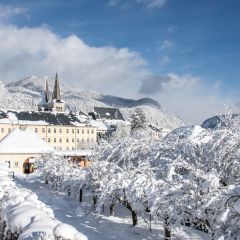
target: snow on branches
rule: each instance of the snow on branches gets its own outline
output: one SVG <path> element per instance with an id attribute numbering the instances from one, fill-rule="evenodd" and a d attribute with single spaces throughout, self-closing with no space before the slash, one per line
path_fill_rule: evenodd
<path id="1" fill-rule="evenodd" d="M 213 130 L 209 129 L 204 129 L 199 126 L 182 127 L 174 130 L 163 138 L 154 140 L 148 133 L 146 129 L 138 127 L 130 134 L 126 134 L 122 130 L 111 139 L 101 141 L 99 145 L 95 146 L 94 153 L 91 158 L 91 165 L 86 169 L 82 169 L 59 156 L 46 156 L 41 159 L 38 167 L 43 173 L 44 179 L 52 183 L 54 187 L 63 191 L 67 189 L 78 191 L 86 186 L 92 191 L 94 205 L 99 212 L 103 205 L 110 207 L 110 212 L 114 215 L 114 208 L 117 204 L 121 204 L 131 211 L 133 226 L 137 224 L 139 215 L 144 216 L 146 212 L 152 215 L 154 219 L 163 221 L 165 228 L 165 235 L 166 239 L 171 237 L 171 226 L 179 224 L 193 227 L 209 233 L 215 239 L 233 238 L 240 236 L 240 151 L 240 121 L 236 118 L 231 118 L 227 115 L 223 116 L 225 124 Z"/>

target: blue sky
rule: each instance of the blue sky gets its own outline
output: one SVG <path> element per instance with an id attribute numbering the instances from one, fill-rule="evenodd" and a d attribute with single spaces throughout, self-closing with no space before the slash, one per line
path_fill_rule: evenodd
<path id="1" fill-rule="evenodd" d="M 206 117 L 223 111 L 225 104 L 237 111 L 238 106 L 240 63 L 239 59 L 240 49 L 240 2 L 236 0 L 227 1 L 223 0 L 203 0 L 199 1 L 189 0 L 68 0 L 38 0 L 1 1 L 2 12 L 7 8 L 15 10 L 1 17 L 1 8 L 0 17 L 4 26 L 14 26 L 21 30 L 25 27 L 32 30 L 37 28 L 46 29 L 60 39 L 67 39 L 73 35 L 80 39 L 87 47 L 101 49 L 102 52 L 107 48 L 114 48 L 117 52 L 121 49 L 127 49 L 127 60 L 132 62 L 130 54 L 138 54 L 134 58 L 133 71 L 129 74 L 133 77 L 134 71 L 139 72 L 138 68 L 144 69 L 142 79 L 131 83 L 131 77 L 125 87 L 132 91 L 123 90 L 114 92 L 114 88 L 104 86 L 104 81 L 96 82 L 96 88 L 90 86 L 95 90 L 108 94 L 112 92 L 125 97 L 152 97 L 160 101 L 168 110 L 176 112 L 186 121 L 193 122 L 199 122 Z M 210 106 L 204 107 L 203 101 L 211 101 L 214 97 L 214 102 Z M 180 107 L 174 107 L 174 102 L 179 102 L 179 98 L 183 99 Z M 192 105 L 188 107 L 190 112 L 184 109 L 188 101 L 192 101 Z M 152 83 L 152 88 L 148 86 L 148 90 L 145 91 L 146 81 Z M 29 69 L 19 72 L 20 79 Z M 203 111 L 202 115 L 192 113 L 197 110 Z M 82 82 L 77 80 L 72 83 L 80 86 Z M 53 63 L 53 68 L 59 67 L 59 63 Z M 143 62 L 136 67 L 138 60 Z M 82 84 L 84 90 L 89 86 Z M 63 76 L 68 75 L 63 70 Z M 145 75 L 151 76 L 147 80 Z M 33 73 L 40 74 L 39 70 Z"/>

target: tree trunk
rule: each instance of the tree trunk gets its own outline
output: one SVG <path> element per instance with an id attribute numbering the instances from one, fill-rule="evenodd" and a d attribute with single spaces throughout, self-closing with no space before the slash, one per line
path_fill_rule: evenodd
<path id="1" fill-rule="evenodd" d="M 149 228 L 151 232 L 152 230 L 152 215 L 150 213 L 149 220 Z"/>
<path id="2" fill-rule="evenodd" d="M 164 240 L 170 240 L 171 238 L 171 230 L 169 226 L 168 219 L 168 217 L 164 218 L 164 229 L 165 235 L 164 236 Z"/>
<path id="3" fill-rule="evenodd" d="M 95 210 L 96 208 L 97 200 L 97 196 L 93 196 L 93 206 Z"/>
<path id="4" fill-rule="evenodd" d="M 115 211 L 114 204 L 111 204 L 110 207 L 110 215 L 113 216 L 115 215 Z"/>
<path id="5" fill-rule="evenodd" d="M 83 196 L 83 192 L 81 188 L 79 194 L 79 202 L 82 202 L 83 198 L 82 200 Z"/>
<path id="6" fill-rule="evenodd" d="M 102 209 L 104 215 L 105 212 L 105 205 L 103 203 Z"/>
<path id="7" fill-rule="evenodd" d="M 127 209 L 131 211 L 133 226 L 134 226 L 138 224 L 137 216 L 137 212 L 133 210 L 131 206 L 127 201 L 123 201 L 119 199 L 119 202 L 124 205 Z"/>
<path id="8" fill-rule="evenodd" d="M 46 184 L 48 184 L 48 180 L 46 178 L 45 183 Z"/>
<path id="9" fill-rule="evenodd" d="M 133 226 L 137 225 L 138 221 L 137 220 L 137 213 L 136 212 L 131 210 L 131 211 L 132 216 Z"/>

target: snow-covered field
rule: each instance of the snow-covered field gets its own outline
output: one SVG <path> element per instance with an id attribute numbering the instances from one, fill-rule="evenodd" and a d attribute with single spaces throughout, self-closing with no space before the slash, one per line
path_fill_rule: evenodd
<path id="1" fill-rule="evenodd" d="M 148 240 L 163 239 L 163 229 L 161 223 L 156 224 L 152 224 L 152 231 L 150 231 L 146 223 L 141 218 L 138 226 L 132 227 L 130 213 L 119 205 L 115 212 L 117 217 L 109 216 L 107 213 L 108 209 L 105 209 L 105 214 L 97 214 L 94 210 L 90 198 L 84 196 L 84 202 L 80 203 L 72 197 L 68 197 L 65 193 L 60 193 L 51 189 L 49 185 L 44 184 L 37 173 L 27 175 L 18 175 L 16 179 L 15 179 L 17 186 L 26 188 L 32 191 L 37 195 L 39 200 L 43 202 L 48 206 L 53 209 L 54 215 L 57 219 L 73 226 L 80 232 L 87 236 L 89 240 L 106 240 L 110 239 L 127 240 L 137 240 L 143 239 Z M 205 240 L 210 239 L 208 235 L 196 230 L 186 227 L 176 227 L 173 231 L 173 239 L 190 239 L 194 240 L 203 239 Z"/>

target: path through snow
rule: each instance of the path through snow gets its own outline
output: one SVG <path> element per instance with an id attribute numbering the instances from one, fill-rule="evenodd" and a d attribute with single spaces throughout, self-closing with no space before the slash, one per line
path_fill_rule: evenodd
<path id="1" fill-rule="evenodd" d="M 100 215 L 99 217 L 88 204 L 82 203 L 82 204 L 68 196 L 64 193 L 60 193 L 50 189 L 50 186 L 43 183 L 37 174 L 32 174 L 28 176 L 22 175 L 18 175 L 16 179 L 17 185 L 31 190 L 38 195 L 38 198 L 53 209 L 55 217 L 62 222 L 68 223 L 87 236 L 89 240 L 159 240 L 163 235 L 163 230 L 161 226 L 157 224 L 153 224 L 153 228 L 152 232 L 149 231 L 146 225 L 142 223 L 136 227 L 131 227 L 131 219 L 127 217 L 115 217 Z M 207 235 L 199 231 L 193 230 L 189 228 L 181 228 L 174 229 L 174 239 L 177 240 L 206 240 L 210 239 Z"/>

